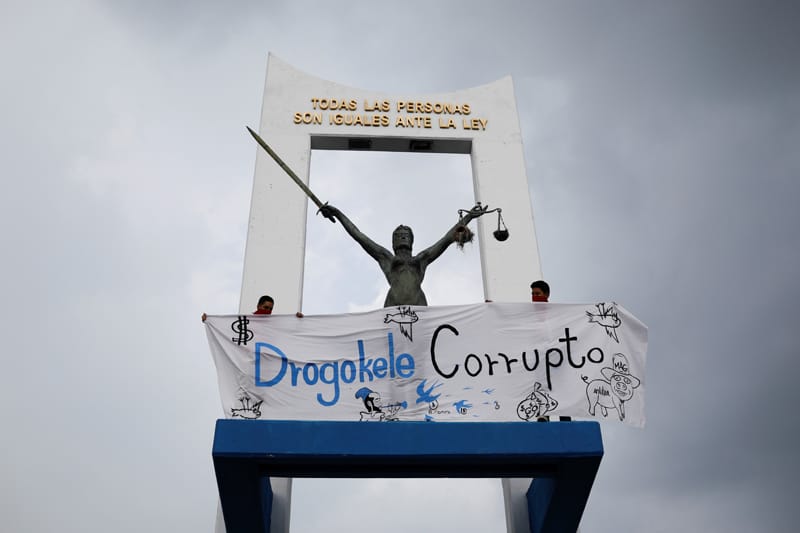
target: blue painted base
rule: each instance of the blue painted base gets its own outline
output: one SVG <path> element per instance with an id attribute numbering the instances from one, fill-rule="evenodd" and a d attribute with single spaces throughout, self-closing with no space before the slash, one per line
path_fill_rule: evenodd
<path id="1" fill-rule="evenodd" d="M 269 533 L 272 498 L 268 477 L 377 478 L 404 477 L 535 478 L 528 493 L 531 533 L 550 533 L 576 530 L 586 504 L 603 452 L 599 423 L 593 422 L 508 423 L 352 422 L 218 420 L 212 452 L 227 533 L 249 532 Z"/>

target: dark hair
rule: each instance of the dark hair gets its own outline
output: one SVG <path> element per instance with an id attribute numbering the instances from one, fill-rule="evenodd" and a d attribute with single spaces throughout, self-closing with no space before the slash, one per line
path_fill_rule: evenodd
<path id="1" fill-rule="evenodd" d="M 547 296 L 551 295 L 550 294 L 550 287 L 548 283 L 543 280 L 537 280 L 532 283 L 530 287 L 532 289 L 538 288 L 542 290 L 542 292 Z"/>
<path id="2" fill-rule="evenodd" d="M 274 304 L 274 300 L 271 296 L 267 295 L 264 295 L 259 298 L 258 303 L 257 305 L 260 306 L 264 304 L 266 302 L 270 302 Z"/>

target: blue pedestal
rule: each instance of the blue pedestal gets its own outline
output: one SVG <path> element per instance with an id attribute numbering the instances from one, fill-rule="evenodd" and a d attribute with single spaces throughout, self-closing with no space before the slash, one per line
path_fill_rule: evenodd
<path id="1" fill-rule="evenodd" d="M 600 428 L 597 422 L 503 423 L 353 422 L 217 420 L 212 454 L 227 533 L 269 533 L 272 498 L 269 477 L 386 478 L 460 477 L 469 478 L 535 478 L 527 493 L 531 533 L 551 533 L 577 530 L 603 453 Z"/>

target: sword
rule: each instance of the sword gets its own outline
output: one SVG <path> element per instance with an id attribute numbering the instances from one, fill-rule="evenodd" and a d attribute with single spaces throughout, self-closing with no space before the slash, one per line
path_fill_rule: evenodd
<path id="1" fill-rule="evenodd" d="M 319 199 L 310 189 L 295 173 L 271 148 L 257 133 L 250 128 L 246 126 L 247 129 L 256 141 L 289 176 L 313 202 L 318 208 L 318 213 L 327 203 L 322 203 Z M 331 216 L 325 218 L 329 218 L 335 224 L 335 219 Z"/>

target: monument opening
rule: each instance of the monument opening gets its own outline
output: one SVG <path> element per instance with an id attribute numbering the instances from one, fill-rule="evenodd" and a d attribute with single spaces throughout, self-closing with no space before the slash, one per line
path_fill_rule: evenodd
<path id="1" fill-rule="evenodd" d="M 497 479 L 432 478 L 422 479 L 411 478 L 397 479 L 378 478 L 356 479 L 308 479 L 294 478 L 291 532 L 298 533 L 341 530 L 353 533 L 431 531 L 445 516 L 450 530 L 468 533 L 505 533 L 504 503 L 500 484 Z M 327 501 L 336 511 L 334 516 L 313 513 L 320 501 Z"/>
<path id="2" fill-rule="evenodd" d="M 321 199 L 340 209 L 367 236 L 379 245 L 392 251 L 392 234 L 399 225 L 409 226 L 413 232 L 412 254 L 416 254 L 438 241 L 459 220 L 458 209 L 467 210 L 475 205 L 470 158 L 464 154 L 415 153 L 312 150 L 309 184 Z M 389 285 L 377 263 L 345 231 L 341 224 L 332 224 L 317 213 L 317 207 L 310 203 L 308 208 L 303 306 L 305 314 L 358 312 L 383 307 Z M 477 238 L 462 248 L 452 245 L 427 268 L 422 286 L 429 305 L 464 304 L 482 302 L 484 298 L 480 261 L 480 244 Z M 495 214 L 484 218 L 484 224 L 495 224 Z M 474 232 L 477 227 L 477 220 L 469 223 Z"/>

